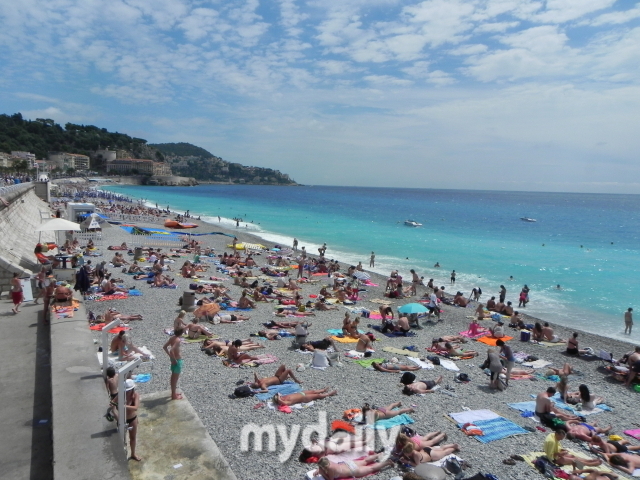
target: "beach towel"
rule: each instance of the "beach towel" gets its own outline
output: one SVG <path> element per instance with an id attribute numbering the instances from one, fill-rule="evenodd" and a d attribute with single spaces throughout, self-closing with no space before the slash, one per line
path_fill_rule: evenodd
<path id="1" fill-rule="evenodd" d="M 247 308 L 242 308 L 232 307 L 228 307 L 223 310 L 230 311 L 250 311 L 253 309 Z"/>
<path id="2" fill-rule="evenodd" d="M 466 423 L 471 423 L 476 424 L 477 421 L 492 420 L 501 417 L 496 413 L 487 409 L 481 409 L 479 410 L 471 410 L 454 413 L 450 413 L 449 416 L 457 423 L 462 425 Z"/>
<path id="3" fill-rule="evenodd" d="M 343 334 L 342 329 L 328 329 L 327 332 L 331 335 L 338 336 Z M 365 333 L 366 332 L 359 329 L 358 328 L 358 332 L 362 334 L 363 333 Z"/>
<path id="4" fill-rule="evenodd" d="M 483 435 L 477 435 L 473 437 L 482 443 L 488 443 L 505 438 L 517 435 L 522 435 L 531 433 L 508 419 L 501 417 L 496 418 L 487 420 L 479 420 L 472 423 L 483 432 Z M 459 425 L 461 428 L 462 424 Z"/>
<path id="5" fill-rule="evenodd" d="M 378 313 L 371 312 L 367 318 L 372 319 L 378 320 L 382 320 L 382 316 Z"/>
<path id="6" fill-rule="evenodd" d="M 103 295 L 93 300 L 100 302 L 106 301 L 117 300 L 127 299 L 128 295 L 124 293 L 120 293 L 122 294 L 107 295 Z"/>
<path id="7" fill-rule="evenodd" d="M 535 412 L 536 405 L 536 401 L 524 401 L 526 402 L 508 403 L 507 404 L 508 406 L 512 408 L 521 412 Z"/>
<path id="8" fill-rule="evenodd" d="M 440 366 L 441 366 L 446 369 L 452 371 L 460 371 L 459 367 L 452 361 L 448 359 L 441 359 L 440 362 Z"/>
<path id="9" fill-rule="evenodd" d="M 506 342 L 514 338 L 512 337 L 507 336 L 500 338 L 496 338 L 488 336 L 484 336 L 484 337 L 477 338 L 476 340 L 482 343 L 492 346 L 496 346 L 496 342 L 499 340 Z"/>
<path id="10" fill-rule="evenodd" d="M 116 334 L 120 333 L 121 331 L 125 331 L 129 330 L 129 327 L 122 327 L 118 326 L 113 328 L 109 331 L 109 333 Z M 102 331 L 102 330 L 106 324 L 105 323 L 101 323 L 99 324 L 95 324 L 89 327 L 91 329 L 89 330 L 98 331 Z"/>
<path id="11" fill-rule="evenodd" d="M 625 430 L 624 433 L 629 436 L 638 440 L 640 440 L 640 429 L 633 429 L 631 430 Z"/>
<path id="12" fill-rule="evenodd" d="M 338 337 L 334 335 L 330 337 L 331 339 L 340 343 L 357 343 L 359 339 L 355 339 L 350 337 Z"/>
<path id="13" fill-rule="evenodd" d="M 540 341 L 536 344 L 541 345 L 547 347 L 566 347 L 566 342 L 552 342 L 544 341 Z M 532 342 L 530 343 L 534 343 L 536 342 Z"/>
<path id="14" fill-rule="evenodd" d="M 273 385 L 268 387 L 268 392 L 261 393 L 257 393 L 253 395 L 261 401 L 265 401 L 271 399 L 275 394 L 285 395 L 302 391 L 302 389 L 300 385 L 296 383 L 288 381 L 284 383 L 279 385 Z"/>
<path id="15" fill-rule="evenodd" d="M 255 364 L 262 365 L 274 363 L 278 361 L 278 358 L 271 354 L 260 354 L 262 355 L 257 355 L 258 360 L 254 360 Z"/>
<path id="16" fill-rule="evenodd" d="M 386 352 L 401 355 L 418 358 L 421 356 L 418 352 L 414 352 L 409 350 L 401 349 L 394 347 L 384 347 L 382 350 Z"/>
<path id="17" fill-rule="evenodd" d="M 143 294 L 140 290 L 134 289 L 130 289 L 128 293 L 129 296 L 142 296 Z"/>
<path id="18" fill-rule="evenodd" d="M 539 457 L 545 456 L 544 452 L 531 452 L 527 454 L 521 454 L 526 463 L 531 467 L 538 471 L 534 464 L 535 460 Z M 613 471 L 605 464 L 597 466 L 590 466 L 587 468 L 607 473 L 611 473 Z M 588 459 L 593 459 L 590 457 L 581 451 L 577 451 L 572 449 L 566 449 L 570 454 L 575 456 L 579 458 Z M 562 469 L 565 473 L 572 473 L 573 467 L 570 465 L 566 465 L 568 466 L 557 467 Z M 623 479 L 627 477 L 619 474 L 619 478 Z M 559 478 L 558 476 L 553 478 Z"/>
<path id="19" fill-rule="evenodd" d="M 401 414 L 389 419 L 386 419 L 377 421 L 372 425 L 366 425 L 365 428 L 371 428 L 377 430 L 384 430 L 392 428 L 396 426 L 412 424 L 416 422 L 407 414 Z"/>
<path id="20" fill-rule="evenodd" d="M 354 364 L 355 362 L 365 368 L 366 368 L 370 367 L 372 363 L 377 362 L 375 363 L 380 363 L 384 362 L 384 358 L 375 358 L 377 359 L 369 358 L 365 358 L 367 359 L 355 360 Z"/>
<path id="21" fill-rule="evenodd" d="M 141 374 L 133 375 L 132 378 L 133 379 L 135 383 L 146 383 L 150 381 L 152 376 L 151 372 L 146 374 Z"/>
<path id="22" fill-rule="evenodd" d="M 356 350 L 350 350 L 345 353 L 345 356 L 350 358 L 361 359 L 364 357 L 364 353 L 355 351 Z"/>
<path id="23" fill-rule="evenodd" d="M 526 362 L 522 363 L 523 366 L 535 369 L 540 369 L 552 364 L 552 362 L 541 359 L 531 362 Z"/>
<path id="24" fill-rule="evenodd" d="M 553 397 L 549 397 L 556 407 L 566 410 L 577 416 L 586 416 L 603 412 L 604 411 L 612 411 L 612 408 L 605 404 L 601 404 L 597 405 L 595 409 L 591 410 L 577 410 L 574 405 L 570 405 L 561 400 L 559 393 L 556 393 Z M 537 396 L 532 393 L 531 397 L 535 398 Z"/>
<path id="25" fill-rule="evenodd" d="M 418 358 L 412 357 L 408 357 L 408 360 L 414 363 L 419 366 L 423 369 L 427 369 L 430 370 L 435 368 L 435 366 L 430 362 L 425 362 L 421 360 Z"/>
<path id="26" fill-rule="evenodd" d="M 480 328 L 479 331 L 474 334 L 469 330 L 461 332 L 459 332 L 459 336 L 460 335 L 467 338 L 474 339 L 485 336 L 490 332 L 484 328 Z"/>

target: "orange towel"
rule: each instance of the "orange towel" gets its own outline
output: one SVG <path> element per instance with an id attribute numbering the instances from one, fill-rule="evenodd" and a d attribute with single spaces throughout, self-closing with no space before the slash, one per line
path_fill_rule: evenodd
<path id="1" fill-rule="evenodd" d="M 496 341 L 500 339 L 493 337 L 486 336 L 484 337 L 478 338 L 477 341 L 478 341 L 491 346 L 496 346 Z M 506 342 L 510 340 L 514 338 L 512 337 L 507 336 L 500 338 L 501 341 L 502 339 L 505 343 Z"/>

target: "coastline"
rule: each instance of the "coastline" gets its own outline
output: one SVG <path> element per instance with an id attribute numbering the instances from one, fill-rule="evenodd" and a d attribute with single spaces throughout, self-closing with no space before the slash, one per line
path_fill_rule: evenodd
<path id="1" fill-rule="evenodd" d="M 235 472 L 241 480 L 270 480 L 278 478 L 299 478 L 314 467 L 296 460 L 304 441 L 297 440 L 291 459 L 281 464 L 277 457 L 285 447 L 279 440 L 275 451 L 240 451 L 240 432 L 247 423 L 259 425 L 283 425 L 288 429 L 316 425 L 324 413 L 329 421 L 340 418 L 346 409 L 362 407 L 363 401 L 382 406 L 402 400 L 407 405 L 416 405 L 412 418 L 417 422 L 412 426 L 422 434 L 439 429 L 448 433 L 450 442 L 459 443 L 463 449 L 458 455 L 473 465 L 470 474 L 478 470 L 517 480 L 530 477 L 533 470 L 520 461 L 514 466 L 504 466 L 501 461 L 509 455 L 540 451 L 547 432 L 535 432 L 498 441 L 492 445 L 485 445 L 461 433 L 444 415 L 466 409 L 489 409 L 521 426 L 535 426 L 532 420 L 523 418 L 505 404 L 524 401 L 556 382 L 541 379 L 512 381 L 505 392 L 494 392 L 487 389 L 488 379 L 477 367 L 486 357 L 487 346 L 472 340 L 463 347 L 480 351 L 480 357 L 455 364 L 473 380 L 467 385 L 453 382 L 454 373 L 440 367 L 416 372 L 421 379 L 435 379 L 439 374 L 444 377 L 443 383 L 455 386 L 455 396 L 436 394 L 423 397 L 406 397 L 399 392 L 398 375 L 365 369 L 347 358 L 343 358 L 343 367 L 331 367 L 324 371 L 311 369 L 296 373 L 304 383 L 303 388 L 336 387 L 339 395 L 316 402 L 315 406 L 286 415 L 264 407 L 256 409 L 257 399 L 229 399 L 237 383 L 251 380 L 254 372 L 261 376 L 270 376 L 281 362 L 291 368 L 309 361 L 309 357 L 294 351 L 288 339 L 263 342 L 266 348 L 255 353 L 267 352 L 278 357 L 278 363 L 251 369 L 235 369 L 222 366 L 220 359 L 203 354 L 197 345 L 186 344 L 183 351 L 185 367 L 179 384 Z M 143 292 L 143 297 L 107 302 L 89 302 L 87 308 L 102 315 L 110 306 L 126 314 L 142 313 L 145 321 L 131 323 L 133 343 L 146 346 L 157 355 L 152 381 L 139 386 L 141 393 L 149 393 L 167 388 L 170 363 L 162 351 L 162 344 L 169 338 L 162 331 L 171 325 L 179 307 L 175 304 L 183 290 L 188 291 L 189 280 L 177 276 L 178 291 L 148 288 L 143 282 L 133 282 L 125 278 L 127 286 L 133 283 Z M 568 361 L 582 373 L 570 379 L 570 390 L 576 390 L 579 383 L 586 383 L 594 394 L 602 395 L 615 410 L 590 417 L 602 426 L 612 424 L 617 435 L 630 426 L 630 420 L 636 417 L 637 393 L 612 382 L 598 367 L 600 362 L 564 356 L 562 347 L 547 347 L 521 342 L 513 330 L 507 328 L 507 334 L 516 337 L 509 342 L 513 349 L 551 361 L 556 368 Z M 375 345 L 375 357 L 389 360 L 393 355 L 382 351 L 382 347 L 416 345 L 422 356 L 432 337 L 455 334 L 466 329 L 476 305 L 469 308 L 443 306 L 443 322 L 426 324 L 412 337 L 382 338 Z M 251 320 L 237 324 L 205 325 L 223 339 L 248 338 L 260 328 L 262 323 L 273 320 L 274 304 L 260 303 L 249 313 Z M 311 318 L 310 339 L 318 340 L 324 337 L 328 328 L 339 328 L 345 309 L 340 306 L 338 310 L 322 312 Z M 580 331 L 581 346 L 612 351 L 617 359 L 633 347 L 628 343 Z M 240 242 L 271 244 L 254 233 L 195 221 L 201 225 L 197 232 L 219 231 L 237 236 Z M 372 272 L 372 280 L 381 287 L 368 287 L 359 306 L 373 309 L 380 306 L 368 300 L 382 297 L 386 276 Z M 196 237 L 219 252 L 228 251 L 229 238 L 221 235 Z M 104 230 L 105 245 L 119 244 L 131 237 L 119 228 Z M 319 284 L 301 286 L 305 300 L 327 282 L 326 277 L 317 277 Z M 232 298 L 237 298 L 242 290 L 224 276 Z M 398 473 L 394 470 L 373 476 L 371 480 L 385 480 Z M 564 339 L 575 330 L 556 326 L 556 333 Z M 393 308 L 413 300 L 409 298 L 392 302 Z M 363 319 L 363 328 L 369 323 L 375 324 L 379 321 Z M 265 256 L 258 256 L 259 266 L 264 264 Z M 408 364 L 405 357 L 399 356 L 400 363 Z M 481 324 L 486 327 L 493 322 L 486 320 Z M 179 267 L 184 259 L 179 259 L 174 266 Z M 564 442 L 570 448 L 576 448 L 569 441 Z M 349 267 L 341 261 L 342 271 Z M 418 294 L 424 293 L 424 287 L 419 287 Z M 340 350 L 349 349 L 340 343 Z M 211 275 L 221 276 L 212 270 Z"/>

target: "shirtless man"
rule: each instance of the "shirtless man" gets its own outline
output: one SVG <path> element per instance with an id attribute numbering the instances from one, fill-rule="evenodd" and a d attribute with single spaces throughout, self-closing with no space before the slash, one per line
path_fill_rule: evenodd
<path id="1" fill-rule="evenodd" d="M 254 382 L 250 386 L 254 389 L 260 389 L 260 392 L 265 393 L 269 392 L 267 387 L 274 385 L 280 385 L 284 383 L 284 381 L 290 378 L 295 382 L 302 385 L 302 382 L 296 378 L 292 370 L 285 367 L 285 365 L 280 365 L 274 375 L 270 377 L 259 378 L 254 371 Z"/>
<path id="2" fill-rule="evenodd" d="M 336 306 L 331 306 L 327 305 L 325 299 L 323 298 L 319 298 L 317 302 L 313 305 L 316 310 L 322 311 L 337 310 L 340 308 Z"/>
<path id="3" fill-rule="evenodd" d="M 335 343 L 331 337 L 327 337 L 322 340 L 316 341 L 309 341 L 301 345 L 300 349 L 304 351 L 309 351 L 313 352 L 317 349 L 323 350 L 327 350 L 329 347 L 333 347 L 334 351 L 338 352 L 338 349 L 335 344 Z"/>
<path id="4" fill-rule="evenodd" d="M 495 297 L 493 295 L 489 301 L 488 300 L 486 306 L 487 310 L 491 311 L 495 311 L 496 304 Z"/>
<path id="5" fill-rule="evenodd" d="M 187 325 L 186 329 L 187 335 L 189 339 L 197 339 L 202 336 L 211 337 L 213 334 L 204 327 L 198 324 L 199 319 L 193 318 L 190 324 Z"/>
<path id="6" fill-rule="evenodd" d="M 601 434 L 607 434 L 612 429 L 612 425 L 605 429 L 578 421 L 566 421 L 567 434 L 569 439 L 575 438 L 584 441 L 600 445 L 597 441 L 594 441 L 596 438 L 602 440 L 598 435 Z M 615 447 L 610 445 L 614 450 L 615 454 Z M 603 447 L 603 451 L 609 451 L 604 448 Z"/>
<path id="7" fill-rule="evenodd" d="M 538 416 L 543 424 L 548 426 L 552 423 L 552 419 L 556 417 L 564 421 L 578 420 L 577 416 L 561 413 L 553 405 L 550 398 L 554 396 L 556 392 L 555 387 L 548 387 L 546 391 L 539 393 L 536 398 L 536 407 L 535 412 Z"/>
<path id="8" fill-rule="evenodd" d="M 457 292 L 455 296 L 453 301 L 454 305 L 457 305 L 463 307 L 467 307 L 469 301 L 465 298 L 461 292 Z"/>
<path id="9" fill-rule="evenodd" d="M 171 400 L 179 400 L 183 398 L 181 394 L 177 392 L 177 386 L 180 374 L 182 370 L 183 362 L 180 349 L 181 341 L 181 337 L 184 332 L 183 329 L 179 328 L 174 331 L 174 335 L 164 344 L 163 349 L 169 357 L 171 362 L 171 377 L 170 381 L 171 389 Z"/>
<path id="10" fill-rule="evenodd" d="M 403 387 L 403 394 L 407 395 L 432 393 L 435 391 L 434 387 L 442 382 L 443 378 L 444 377 L 440 376 L 435 381 L 431 380 L 414 382 Z"/>
<path id="11" fill-rule="evenodd" d="M 514 311 L 513 307 L 512 306 L 512 302 L 508 301 L 504 307 L 502 311 L 502 314 L 508 316 L 512 316 Z"/>
<path id="12" fill-rule="evenodd" d="M 139 314 L 128 315 L 124 315 L 117 311 L 113 308 L 109 308 L 105 315 L 105 323 L 107 324 L 116 319 L 124 323 L 127 323 L 132 320 L 143 320 L 143 316 Z"/>
<path id="13" fill-rule="evenodd" d="M 385 454 L 384 453 L 366 457 L 361 460 L 347 461 L 336 463 L 331 462 L 327 457 L 323 457 L 318 463 L 318 469 L 313 473 L 321 475 L 326 480 L 333 480 L 337 478 L 361 478 L 376 473 L 389 466 L 393 466 L 394 462 L 389 458 L 383 462 L 375 462 Z"/>
<path id="14" fill-rule="evenodd" d="M 616 441 L 608 440 L 594 433 L 588 440 L 594 447 L 598 447 L 603 452 L 611 454 L 619 453 L 636 452 L 640 450 L 640 446 L 631 445 L 628 440 L 622 440 Z M 610 426 L 607 430 L 599 429 L 603 433 L 607 433 L 611 430 Z"/>
<path id="15" fill-rule="evenodd" d="M 636 346 L 634 352 L 628 357 L 627 364 L 629 367 L 629 371 L 626 382 L 625 381 L 625 386 L 629 386 L 636 377 L 640 372 L 640 347 Z"/>
<path id="16" fill-rule="evenodd" d="M 117 423 L 118 421 L 117 399 L 118 393 L 118 375 L 114 367 L 108 367 L 106 371 L 107 377 L 105 381 L 106 386 L 110 399 L 108 413 L 112 415 Z"/>

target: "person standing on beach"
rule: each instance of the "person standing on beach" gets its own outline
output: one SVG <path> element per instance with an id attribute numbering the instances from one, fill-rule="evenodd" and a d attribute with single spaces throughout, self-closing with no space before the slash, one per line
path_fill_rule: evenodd
<path id="1" fill-rule="evenodd" d="M 453 285 L 455 284 L 456 278 L 456 272 L 454 269 L 451 273 L 450 279 L 450 283 Z"/>
<path id="2" fill-rule="evenodd" d="M 14 306 L 12 309 L 12 313 L 16 314 L 20 312 L 19 308 L 23 301 L 24 300 L 23 289 L 19 276 L 19 272 L 14 272 L 11 281 L 11 295 Z"/>
<path id="3" fill-rule="evenodd" d="M 507 291 L 504 285 L 500 285 L 500 291 L 499 293 L 500 303 L 504 303 L 505 301 Z"/>
<path id="4" fill-rule="evenodd" d="M 293 241 L 293 246 L 292 244 L 294 252 L 297 252 L 298 248 L 298 242 L 297 238 L 294 238 Z"/>
<path id="5" fill-rule="evenodd" d="M 237 245 L 238 241 L 237 237 L 234 236 L 233 240 L 232 242 L 234 254 L 237 250 Z"/>
<path id="6" fill-rule="evenodd" d="M 306 247 L 304 246 L 301 247 L 302 255 L 302 259 L 306 259 L 307 254 L 306 249 Z"/>
<path id="7" fill-rule="evenodd" d="M 632 308 L 628 308 L 627 313 L 626 311 L 624 315 L 625 327 L 625 332 L 623 333 L 631 335 L 632 328 L 633 324 L 632 313 L 633 309 Z"/>
<path id="8" fill-rule="evenodd" d="M 164 344 L 163 349 L 168 355 L 171 361 L 171 378 L 170 382 L 171 388 L 171 400 L 179 400 L 183 398 L 181 394 L 177 393 L 177 386 L 183 363 L 180 349 L 182 333 L 184 332 L 182 328 L 174 329 L 174 335 Z"/>
<path id="9" fill-rule="evenodd" d="M 375 254 L 373 250 L 371 253 L 370 260 L 370 262 L 369 267 L 372 268 L 375 266 Z"/>

